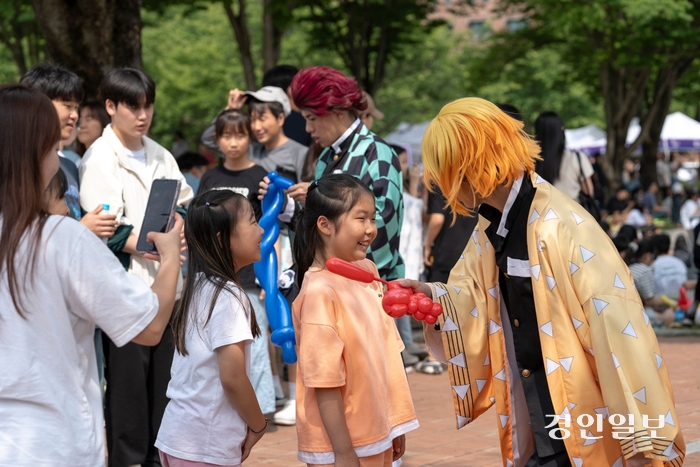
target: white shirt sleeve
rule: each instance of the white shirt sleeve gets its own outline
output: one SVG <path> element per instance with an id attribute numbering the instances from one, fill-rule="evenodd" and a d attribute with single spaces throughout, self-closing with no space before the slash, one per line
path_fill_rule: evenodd
<path id="1" fill-rule="evenodd" d="M 82 226 L 82 232 L 74 243 L 75 247 L 71 253 L 67 262 L 63 265 L 66 269 L 59 274 L 68 308 L 74 314 L 97 324 L 118 347 L 125 345 L 146 328 L 155 317 L 159 308 L 158 297 L 143 280 L 126 272 L 114 254 L 94 234 Z"/>
<path id="2" fill-rule="evenodd" d="M 283 212 L 278 215 L 278 219 L 283 222 L 287 223 L 291 221 L 294 215 L 296 208 L 296 204 L 294 200 L 291 196 L 287 195 L 287 201 L 286 206 Z"/>
<path id="3" fill-rule="evenodd" d="M 220 293 L 206 329 L 208 340 L 212 350 L 216 349 L 223 346 L 253 340 L 250 322 L 250 314 L 252 311 L 247 295 L 238 289 L 235 295 L 223 289 Z M 230 288 L 236 286 L 229 284 Z"/>

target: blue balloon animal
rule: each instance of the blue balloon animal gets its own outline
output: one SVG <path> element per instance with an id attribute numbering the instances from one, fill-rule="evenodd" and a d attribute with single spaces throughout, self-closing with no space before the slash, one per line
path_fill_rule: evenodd
<path id="1" fill-rule="evenodd" d="M 281 177 L 274 171 L 267 174 L 270 181 L 268 191 L 262 201 L 263 214 L 259 225 L 265 230 L 261 246 L 262 250 L 261 260 L 254 264 L 255 273 L 265 292 L 265 306 L 272 332 L 271 341 L 282 349 L 284 363 L 292 364 L 298 360 L 295 351 L 295 337 L 289 304 L 280 291 L 278 285 L 278 260 L 274 245 L 279 235 L 280 229 L 277 217 L 281 213 L 286 196 L 283 192 L 294 184 L 291 180 Z"/>

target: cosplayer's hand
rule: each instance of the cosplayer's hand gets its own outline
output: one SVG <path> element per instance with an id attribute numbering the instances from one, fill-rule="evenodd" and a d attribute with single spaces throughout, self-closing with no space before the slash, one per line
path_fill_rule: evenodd
<path id="1" fill-rule="evenodd" d="M 405 435 L 402 435 L 392 440 L 393 456 L 393 461 L 397 461 L 398 459 L 402 457 L 405 451 Z"/>
<path id="2" fill-rule="evenodd" d="M 104 238 L 110 238 L 115 233 L 118 223 L 114 214 L 109 214 L 108 212 L 102 213 L 103 209 L 102 204 L 92 211 L 87 213 L 81 218 L 80 223 L 82 224 L 99 237 Z"/>
<path id="3" fill-rule="evenodd" d="M 237 89 L 230 90 L 227 103 L 226 110 L 235 109 L 241 109 L 247 100 L 248 96 L 243 91 L 236 88 Z"/>
<path id="4" fill-rule="evenodd" d="M 306 198 L 308 190 L 310 183 L 308 182 L 301 182 L 290 187 L 287 193 L 291 198 L 303 205 L 305 205 Z"/>
<path id="5" fill-rule="evenodd" d="M 397 282 L 403 287 L 409 288 L 415 293 L 424 293 L 428 298 L 432 297 L 432 291 L 428 285 L 419 281 L 415 280 L 407 279 L 399 279 Z"/>
<path id="6" fill-rule="evenodd" d="M 647 466 L 652 464 L 652 459 L 646 458 L 642 452 L 636 454 L 630 458 L 626 460 L 627 467 L 640 467 Z"/>
<path id="7" fill-rule="evenodd" d="M 334 453 L 335 460 L 334 465 L 336 467 L 360 467 L 360 463 L 357 455 L 353 449 L 348 452 L 344 453 Z"/>

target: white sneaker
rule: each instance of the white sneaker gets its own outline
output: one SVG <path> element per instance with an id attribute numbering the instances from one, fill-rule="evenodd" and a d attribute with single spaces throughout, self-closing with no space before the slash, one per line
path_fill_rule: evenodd
<path id="1" fill-rule="evenodd" d="M 278 425 L 287 426 L 291 426 L 296 424 L 296 400 L 290 400 L 285 403 L 283 408 L 279 411 L 274 414 L 273 419 L 274 423 Z"/>

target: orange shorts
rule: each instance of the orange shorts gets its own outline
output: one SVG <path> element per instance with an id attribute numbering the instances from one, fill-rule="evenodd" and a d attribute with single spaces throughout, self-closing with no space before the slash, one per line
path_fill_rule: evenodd
<path id="1" fill-rule="evenodd" d="M 379 454 L 373 456 L 367 457 L 360 457 L 359 459 L 361 467 L 391 467 L 393 460 L 393 448 L 389 448 L 389 449 Z M 307 464 L 308 467 L 333 467 L 333 464 Z"/>

